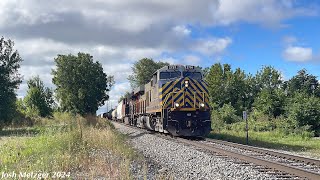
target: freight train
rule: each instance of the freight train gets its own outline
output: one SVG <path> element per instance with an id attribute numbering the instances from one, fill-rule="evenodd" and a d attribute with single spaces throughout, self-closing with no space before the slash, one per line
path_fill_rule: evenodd
<path id="1" fill-rule="evenodd" d="M 128 96 L 121 100 L 116 109 L 112 113 L 112 119 L 122 122 L 126 124 L 158 132 L 169 133 L 174 136 L 192 136 L 197 137 L 206 136 L 211 130 L 210 110 L 207 84 L 203 81 L 203 74 L 200 68 L 194 66 L 170 65 L 157 70 L 153 75 L 151 80 L 146 84 L 137 88 Z"/>

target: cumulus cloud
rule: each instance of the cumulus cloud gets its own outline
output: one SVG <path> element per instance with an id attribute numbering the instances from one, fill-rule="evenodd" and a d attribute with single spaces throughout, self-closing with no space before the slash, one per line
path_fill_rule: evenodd
<path id="1" fill-rule="evenodd" d="M 113 91 L 123 87 L 127 77 L 131 72 L 131 65 L 140 58 L 146 57 L 177 63 L 184 61 L 189 64 L 200 62 L 200 58 L 191 54 L 201 54 L 205 56 L 221 55 L 232 43 L 231 37 L 209 37 L 205 39 L 191 36 L 192 27 L 204 28 L 218 26 L 226 26 L 240 22 L 276 25 L 292 17 L 303 15 L 312 15 L 313 11 L 308 11 L 304 8 L 299 7 L 294 0 L 264 0 L 260 1 L 252 0 L 240 0 L 236 1 L 226 0 L 202 0 L 196 2 L 192 0 L 154 0 L 150 1 L 138 0 L 125 0 L 121 1 L 107 0 L 70 0 L 66 1 L 56 0 L 49 1 L 35 0 L 0 0 L 0 34 L 16 41 L 16 46 L 24 60 L 21 70 L 26 79 L 32 74 L 39 74 L 52 87 L 50 70 L 54 65 L 53 59 L 58 54 L 65 54 L 83 52 L 89 53 L 102 63 L 106 73 L 115 76 L 117 83 Z M 18 93 L 20 97 L 24 95 L 26 86 L 24 81 Z M 110 97 L 114 101 L 119 97 L 115 95 Z M 170 54 L 167 58 L 164 54 Z"/>
<path id="2" fill-rule="evenodd" d="M 181 26 L 177 26 L 173 27 L 173 31 L 177 33 L 179 35 L 185 35 L 186 36 L 190 34 L 191 32 L 191 30 L 187 28 L 188 27 L 181 25 L 183 26 L 179 25 Z"/>
<path id="3" fill-rule="evenodd" d="M 183 60 L 184 62 L 184 64 L 189 65 L 199 65 L 201 61 L 201 60 L 198 56 L 192 55 L 188 55 L 186 56 L 185 56 Z"/>
<path id="4" fill-rule="evenodd" d="M 295 36 L 285 36 L 283 39 L 284 45 L 285 43 L 285 48 L 282 53 L 282 57 L 286 60 L 288 61 L 301 62 L 315 61 L 319 60 L 318 56 L 314 53 L 312 48 L 300 44 L 304 44 L 305 43 L 301 43 Z"/>
<path id="5" fill-rule="evenodd" d="M 85 0 L 75 0 L 65 1 L 55 0 L 51 1 L 31 0 L 27 1 L 17 0 L 1 0 L 0 5 L 1 25 L 16 25 L 21 24 L 25 25 L 44 24 L 66 21 L 65 15 L 69 13 L 78 15 L 78 23 L 83 25 L 93 21 L 98 28 L 102 27 L 106 27 L 133 33 L 141 32 L 157 24 L 172 24 L 199 23 L 205 25 L 227 25 L 241 21 L 263 24 L 267 23 L 271 24 L 278 23 L 288 18 L 304 15 L 311 15 L 316 14 L 314 10 L 299 7 L 297 2 L 293 0 L 262 0 L 258 1 L 254 0 L 203 0 L 196 3 L 191 0 L 182 0 L 168 1 L 162 0 L 146 1 L 140 0 L 132 1 L 128 0 L 122 1 L 102 0 L 94 0 L 89 2 Z"/>
<path id="6" fill-rule="evenodd" d="M 236 1 L 232 0 L 220 0 L 217 6 L 212 9 L 214 20 L 217 24 L 224 25 L 228 25 L 233 23 L 242 22 L 254 23 L 262 25 L 272 26 L 276 26 L 281 25 L 283 20 L 297 16 L 301 16 L 305 15 L 310 16 L 316 14 L 316 10 L 311 8 L 303 8 L 299 7 L 296 1 L 292 0 L 258 0 L 260 1 L 252 0 L 240 0 Z"/>
<path id="7" fill-rule="evenodd" d="M 196 50 L 206 55 L 220 54 L 221 53 L 232 43 L 232 39 L 228 37 L 224 37 L 226 38 L 216 38 L 209 40 L 205 39 L 201 40 L 200 39 L 194 48 Z"/>
<path id="8" fill-rule="evenodd" d="M 286 60 L 300 62 L 304 62 L 309 61 L 313 59 L 313 52 L 311 48 L 302 47 L 294 46 L 290 46 L 285 49 L 283 53 L 283 56 Z"/>
<path id="9" fill-rule="evenodd" d="M 173 57 L 167 57 L 163 58 L 163 57 L 159 59 L 156 59 L 156 61 L 166 62 L 170 64 L 177 64 L 182 63 L 180 61 L 182 60 L 178 59 L 177 59 Z"/>

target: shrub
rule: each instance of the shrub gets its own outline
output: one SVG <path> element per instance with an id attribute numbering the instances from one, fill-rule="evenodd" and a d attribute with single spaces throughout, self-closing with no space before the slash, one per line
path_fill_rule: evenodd
<path id="1" fill-rule="evenodd" d="M 283 114 L 284 110 L 285 98 L 285 94 L 283 90 L 279 89 L 271 90 L 267 89 L 263 89 L 258 95 L 255 99 L 253 106 L 259 111 L 263 113 L 264 114 L 268 115 L 271 117 L 276 117 L 282 114 Z"/>
<path id="2" fill-rule="evenodd" d="M 212 123 L 212 129 L 216 129 L 221 130 L 222 127 L 224 127 L 224 124 L 231 124 L 237 122 L 241 120 L 236 114 L 236 111 L 230 103 L 228 104 L 224 104 L 223 107 L 216 109 L 218 110 L 213 110 L 211 115 Z"/>
<path id="3" fill-rule="evenodd" d="M 236 122 L 240 121 L 240 119 L 237 115 L 236 117 L 236 111 L 230 103 L 228 104 L 224 104 L 219 110 L 219 115 L 223 122 L 227 124 L 235 123 Z"/>
<path id="4" fill-rule="evenodd" d="M 315 131 L 316 135 L 320 135 L 320 100 L 318 97 L 310 96 L 305 95 L 307 94 L 297 93 L 289 100 L 289 103 L 287 107 L 287 113 L 288 117 L 291 121 L 296 122 L 299 127 L 306 126 L 310 126 L 310 130 Z"/>

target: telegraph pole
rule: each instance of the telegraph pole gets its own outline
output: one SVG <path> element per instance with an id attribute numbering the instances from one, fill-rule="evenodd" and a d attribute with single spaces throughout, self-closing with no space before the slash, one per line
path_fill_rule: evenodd
<path id="1" fill-rule="evenodd" d="M 249 137 L 248 132 L 248 122 L 247 115 L 247 111 L 243 111 L 243 118 L 246 122 L 246 143 L 248 146 L 248 141 Z"/>

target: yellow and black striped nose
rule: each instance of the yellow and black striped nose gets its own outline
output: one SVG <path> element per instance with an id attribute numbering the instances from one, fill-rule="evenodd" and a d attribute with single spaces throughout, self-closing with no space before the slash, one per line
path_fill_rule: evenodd
<path id="1" fill-rule="evenodd" d="M 179 107 L 180 108 L 197 109 L 201 108 L 205 109 L 209 109 L 209 104 L 208 89 L 206 84 L 203 80 L 199 81 L 186 77 L 187 78 L 176 79 L 178 80 L 168 82 L 164 84 L 163 84 L 162 88 L 159 89 L 159 97 L 161 101 L 160 104 L 161 104 L 163 108 L 167 109 L 168 108 L 175 108 Z M 203 104 L 203 106 L 200 105 Z"/>

